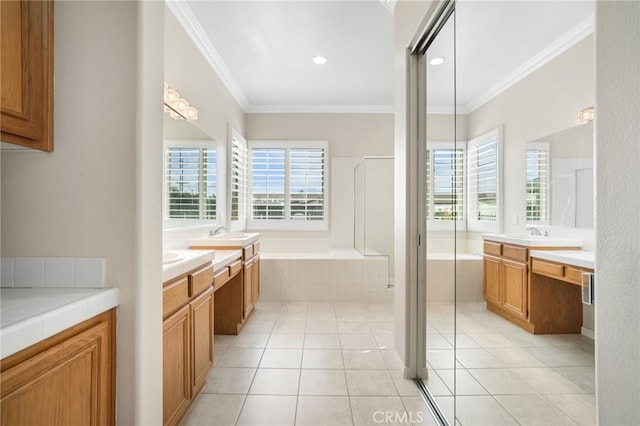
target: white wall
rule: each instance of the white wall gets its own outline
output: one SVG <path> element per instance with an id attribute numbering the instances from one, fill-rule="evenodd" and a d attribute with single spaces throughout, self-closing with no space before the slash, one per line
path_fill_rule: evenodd
<path id="1" fill-rule="evenodd" d="M 123 2 L 55 2 L 55 23 L 54 152 L 5 152 L 2 156 L 2 250 L 3 256 L 61 256 L 106 258 L 106 284 L 120 288 L 121 303 L 118 313 L 117 396 L 119 424 L 158 424 L 162 422 L 161 299 L 160 221 L 161 147 L 162 112 L 160 107 L 162 84 L 162 3 Z"/>
<path id="2" fill-rule="evenodd" d="M 640 286 L 638 278 L 640 274 L 640 201 L 639 193 L 640 183 L 640 56 L 640 2 L 597 2 L 596 11 L 596 196 L 597 200 L 596 215 L 597 238 L 595 307 L 596 311 L 596 374 L 598 423 L 602 425 L 640 425 Z"/>
<path id="3" fill-rule="evenodd" d="M 525 182 L 526 159 L 525 155 L 526 143 L 577 125 L 577 112 L 595 103 L 594 53 L 594 36 L 589 36 L 565 52 L 473 112 L 468 117 L 468 135 L 469 140 L 499 126 L 504 126 L 504 202 L 503 229 L 505 233 L 524 234 L 525 230 L 526 205 Z M 595 249 L 594 232 L 588 230 L 568 228 L 554 228 L 551 235 L 578 238 L 585 240 L 585 249 Z M 518 223 L 514 223 L 515 215 Z"/>
<path id="4" fill-rule="evenodd" d="M 325 232 L 261 232 L 265 250 L 282 245 L 283 239 L 289 244 L 298 244 L 302 240 L 313 239 L 313 244 L 327 248 L 336 247 L 353 247 L 354 193 L 354 168 L 364 156 L 389 156 L 393 154 L 393 114 L 361 113 L 339 114 L 332 113 L 298 114 L 248 114 L 246 120 L 246 140 L 325 140 L 329 142 L 330 170 L 330 191 L 331 195 L 330 212 L 330 229 Z"/>

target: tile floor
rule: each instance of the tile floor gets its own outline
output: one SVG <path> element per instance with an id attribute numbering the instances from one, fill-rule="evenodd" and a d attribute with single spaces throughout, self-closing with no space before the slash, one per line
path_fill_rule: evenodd
<path id="1" fill-rule="evenodd" d="M 391 304 L 260 302 L 239 336 L 215 336 L 215 365 L 204 387 L 184 417 L 181 425 L 278 425 L 322 425 L 326 426 L 392 424 L 435 424 L 414 383 L 402 377 L 401 365 L 393 349 L 393 308 Z"/>
<path id="2" fill-rule="evenodd" d="M 577 335 L 533 335 L 525 331 L 487 310 L 484 303 L 459 303 L 456 315 L 456 389 L 455 412 L 458 425 L 595 425 L 595 369 L 593 340 Z M 428 308 L 428 360 L 431 374 L 426 384 L 450 420 L 454 407 L 452 392 L 454 379 L 453 338 L 453 310 L 451 304 L 430 304 Z"/>
<path id="3" fill-rule="evenodd" d="M 239 336 L 215 336 L 215 365 L 203 389 L 183 419 L 182 425 L 317 425 L 436 424 L 411 381 L 403 379 L 400 362 L 391 348 L 393 343 L 392 304 L 260 302 Z M 426 384 L 450 420 L 454 409 L 453 386 L 455 369 L 457 397 L 455 401 L 456 425 L 595 425 L 594 341 L 578 335 L 531 335 L 487 310 L 484 303 L 459 304 L 457 314 L 457 363 L 453 359 L 453 311 L 451 305 L 429 304 L 427 333 L 430 376 Z"/>

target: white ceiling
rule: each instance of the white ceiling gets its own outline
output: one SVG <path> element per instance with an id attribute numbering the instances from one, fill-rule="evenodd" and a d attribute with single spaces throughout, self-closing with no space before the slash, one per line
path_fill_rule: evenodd
<path id="1" fill-rule="evenodd" d="M 374 0 L 224 1 L 178 0 L 167 3 L 246 112 L 295 111 L 392 111 L 394 100 L 394 15 L 387 7 L 388 1 Z M 594 1 L 509 1 L 495 2 L 464 0 L 457 3 L 456 20 L 456 97 L 463 113 L 470 111 L 592 32 Z M 453 70 L 451 42 L 453 29 L 444 30 L 429 50 L 428 56 L 444 56 L 447 60 L 442 66 L 429 68 L 432 77 L 439 81 L 450 81 Z M 441 84 L 442 93 L 430 93 L 430 103 L 437 109 L 447 110 L 452 103 L 452 97 L 446 94 L 448 84 Z M 317 55 L 327 56 L 328 64 L 316 66 L 310 59 Z"/>

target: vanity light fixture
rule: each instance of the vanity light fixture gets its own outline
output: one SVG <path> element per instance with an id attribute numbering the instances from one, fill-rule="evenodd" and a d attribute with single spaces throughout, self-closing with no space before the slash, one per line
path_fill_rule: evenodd
<path id="1" fill-rule="evenodd" d="M 323 56 L 316 56 L 312 58 L 312 60 L 313 62 L 318 65 L 322 65 L 327 63 L 327 58 Z"/>
<path id="2" fill-rule="evenodd" d="M 587 123 L 593 121 L 595 116 L 594 107 L 590 107 L 583 110 L 579 111 L 577 115 L 578 117 L 578 121 L 581 123 Z"/>
<path id="3" fill-rule="evenodd" d="M 429 62 L 430 65 L 434 65 L 435 66 L 443 64 L 445 61 L 446 60 L 442 57 L 433 57 Z"/>
<path id="4" fill-rule="evenodd" d="M 177 120 L 186 120 L 190 121 L 197 120 L 197 116 L 198 112 L 196 108 L 189 104 L 189 102 L 185 99 L 174 89 L 168 86 L 169 85 L 164 81 L 164 112 L 167 112 L 173 118 Z"/>

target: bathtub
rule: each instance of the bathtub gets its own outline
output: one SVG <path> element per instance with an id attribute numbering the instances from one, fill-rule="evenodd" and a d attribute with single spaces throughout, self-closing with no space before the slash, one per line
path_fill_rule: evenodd
<path id="1" fill-rule="evenodd" d="M 365 256 L 352 248 L 318 250 L 316 246 L 307 250 L 286 251 L 277 251 L 261 250 L 261 299 L 269 301 L 311 301 L 334 302 L 384 303 L 393 301 L 393 289 L 389 287 L 389 256 Z"/>
<path id="2" fill-rule="evenodd" d="M 482 255 L 469 253 L 457 253 L 454 260 L 454 252 L 448 253 L 428 253 L 427 258 L 427 301 L 432 302 L 454 302 L 454 270 L 457 276 L 455 282 L 456 300 L 463 302 L 483 302 L 482 287 L 482 280 L 483 270 Z"/>

